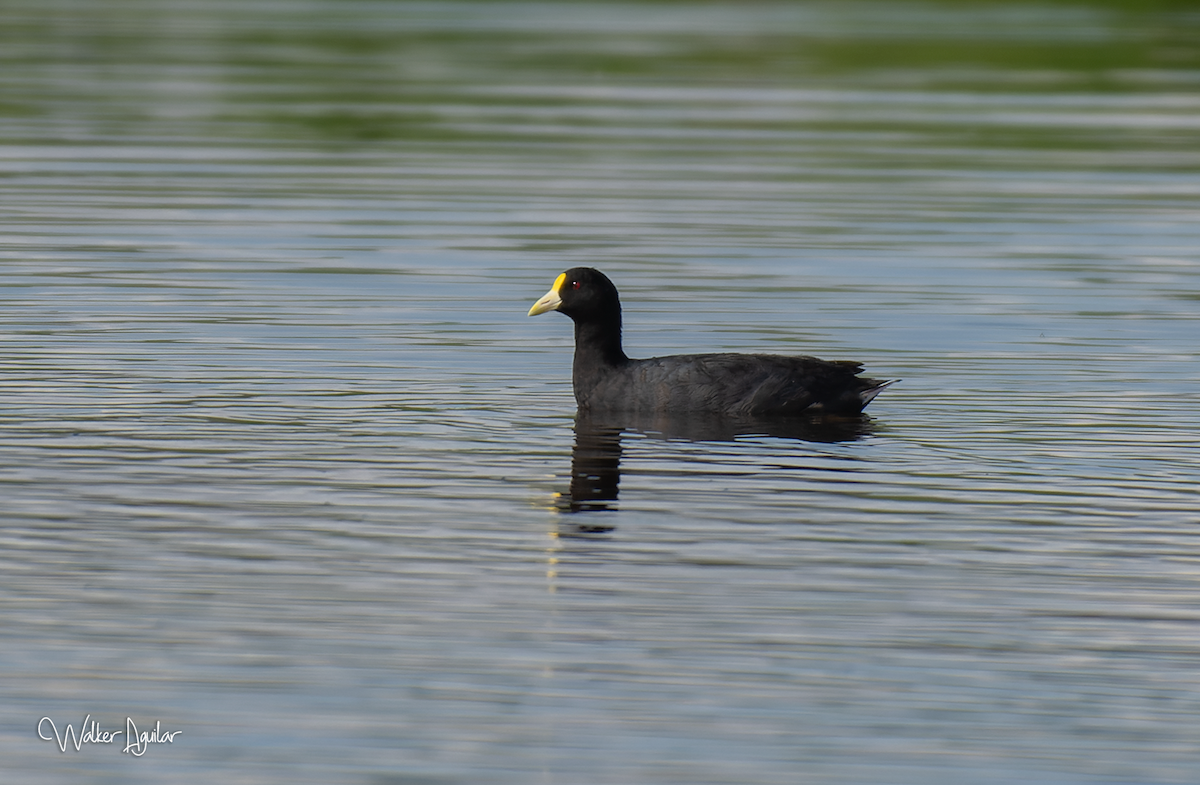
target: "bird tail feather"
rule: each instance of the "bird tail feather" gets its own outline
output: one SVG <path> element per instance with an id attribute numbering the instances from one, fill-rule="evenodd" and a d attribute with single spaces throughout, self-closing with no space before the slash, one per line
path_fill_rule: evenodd
<path id="1" fill-rule="evenodd" d="M 881 392 L 886 388 L 900 380 L 897 379 L 884 381 L 864 390 L 858 393 L 864 407 L 868 404 Z"/>

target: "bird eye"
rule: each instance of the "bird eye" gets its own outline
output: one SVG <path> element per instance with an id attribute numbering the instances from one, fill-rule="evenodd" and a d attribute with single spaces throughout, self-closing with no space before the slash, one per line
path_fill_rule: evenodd
<path id="1" fill-rule="evenodd" d="M 581 285 L 582 284 L 578 281 L 573 281 L 571 285 L 572 289 L 576 290 L 580 289 Z"/>

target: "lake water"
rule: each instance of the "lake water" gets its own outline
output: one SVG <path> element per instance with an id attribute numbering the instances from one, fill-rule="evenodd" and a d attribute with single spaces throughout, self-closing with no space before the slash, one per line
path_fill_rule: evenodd
<path id="1" fill-rule="evenodd" d="M 1200 319 L 1200 16 L 1183 4 L 802 3 L 778 5 L 660 3 L 110 2 L 7 0 L 0 9 L 0 391 L 0 761 L 12 782 L 440 783 L 1194 783 L 1200 780 Z M 574 428 L 569 320 L 524 315 L 562 269 L 584 263 L 607 271 L 623 292 L 629 354 L 756 350 L 861 360 L 872 377 L 903 379 L 870 405 L 871 423 L 858 433 L 682 432 L 634 423 Z M 123 739 L 66 749 L 38 738 L 90 716 L 105 731 L 183 731 L 134 758 Z"/>

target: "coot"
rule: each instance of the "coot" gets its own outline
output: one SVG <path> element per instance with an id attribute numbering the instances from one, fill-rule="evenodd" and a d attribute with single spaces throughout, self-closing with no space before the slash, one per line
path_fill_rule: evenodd
<path id="1" fill-rule="evenodd" d="M 601 271 L 579 266 L 559 275 L 548 293 L 531 306 L 530 317 L 557 309 L 575 322 L 574 393 L 581 412 L 680 413 L 714 413 L 739 417 L 818 415 L 852 416 L 861 414 L 863 408 L 891 382 L 860 377 L 861 364 L 850 361 L 826 361 L 814 357 L 731 353 L 680 355 L 634 360 L 624 354 L 621 338 L 622 318 L 617 288 Z"/>

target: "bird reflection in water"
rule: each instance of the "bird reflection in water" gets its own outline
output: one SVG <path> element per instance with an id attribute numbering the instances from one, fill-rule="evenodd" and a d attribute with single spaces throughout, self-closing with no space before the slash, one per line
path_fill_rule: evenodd
<path id="1" fill-rule="evenodd" d="M 771 437 L 807 442 L 833 443 L 857 440 L 873 432 L 869 416 L 805 418 L 798 417 L 744 418 L 705 414 L 673 415 L 600 414 L 579 412 L 576 417 L 569 490 L 557 497 L 556 506 L 565 513 L 614 511 L 619 492 L 622 452 L 622 434 L 640 433 L 663 439 L 702 442 L 729 442 L 741 437 Z M 572 521 L 569 526 L 560 527 L 558 536 L 586 536 L 610 532 L 615 526 L 598 521 L 585 523 Z"/>

